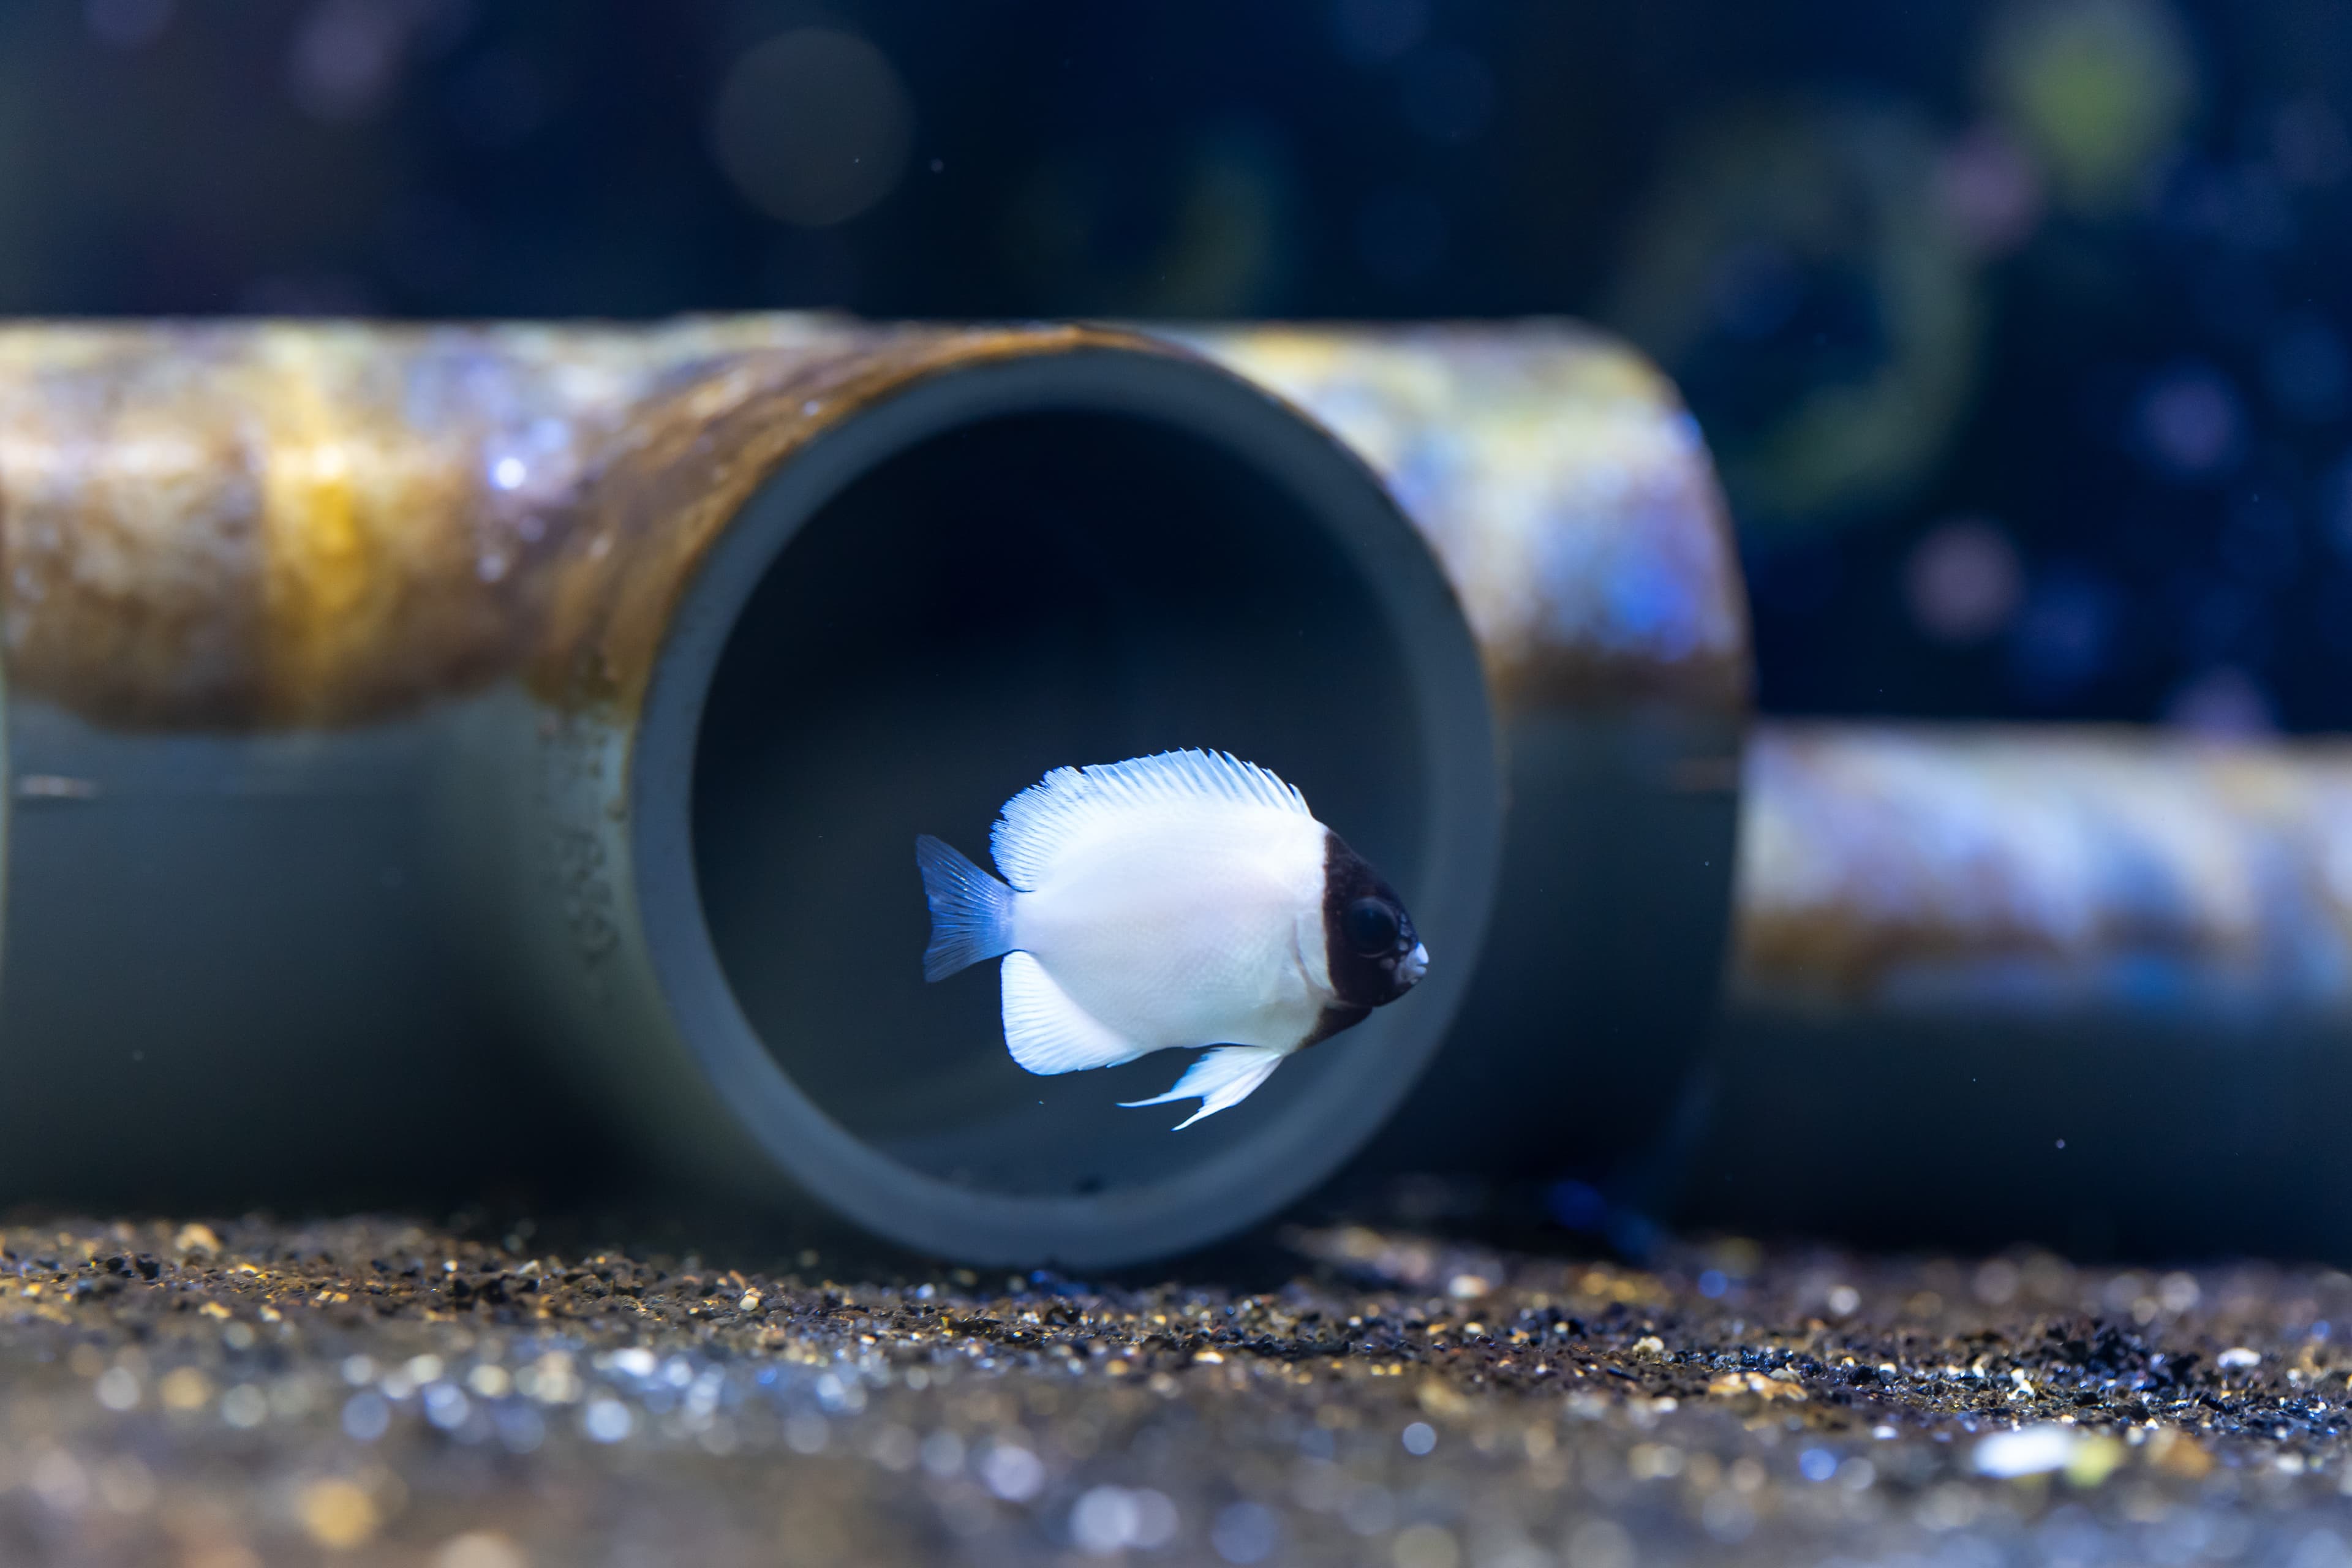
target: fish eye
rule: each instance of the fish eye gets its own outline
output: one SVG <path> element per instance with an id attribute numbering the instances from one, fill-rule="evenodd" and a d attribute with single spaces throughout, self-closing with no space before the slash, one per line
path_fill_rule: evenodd
<path id="1" fill-rule="evenodd" d="M 1385 954 L 1396 948 L 1401 933 L 1400 912 L 1384 900 L 1367 896 L 1351 902 L 1342 913 L 1341 931 L 1349 943 L 1358 953 L 1367 956 Z"/>

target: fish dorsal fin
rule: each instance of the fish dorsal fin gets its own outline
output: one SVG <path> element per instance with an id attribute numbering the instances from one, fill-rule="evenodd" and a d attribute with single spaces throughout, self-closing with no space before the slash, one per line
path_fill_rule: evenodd
<path id="1" fill-rule="evenodd" d="M 1080 1008 L 1031 954 L 1016 950 L 1007 954 L 1001 968 L 1002 1012 L 1007 1046 L 1016 1063 L 1033 1074 L 1050 1075 L 1118 1065 L 1146 1053 Z"/>
<path id="2" fill-rule="evenodd" d="M 1223 752 L 1187 749 L 1113 763 L 1058 768 L 1007 803 L 992 834 L 992 851 L 999 870 L 1016 889 L 1033 890 L 1060 848 L 1079 833 L 1118 814 L 1173 806 L 1236 806 L 1259 808 L 1311 818 L 1312 814 L 1300 793 L 1269 771 Z"/>

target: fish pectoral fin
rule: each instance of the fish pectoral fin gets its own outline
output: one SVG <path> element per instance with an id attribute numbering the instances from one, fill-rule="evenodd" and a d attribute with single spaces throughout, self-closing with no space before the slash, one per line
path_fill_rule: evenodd
<path id="1" fill-rule="evenodd" d="M 1275 1047 L 1234 1046 L 1213 1048 L 1196 1060 L 1171 1090 L 1144 1100 L 1119 1103 L 1125 1108 L 1145 1107 L 1199 1095 L 1203 1102 L 1192 1116 L 1177 1125 L 1179 1131 L 1207 1116 L 1238 1103 L 1262 1084 L 1288 1052 Z"/>
<path id="2" fill-rule="evenodd" d="M 1001 967 L 1003 1019 L 1007 1046 L 1015 1062 L 1033 1074 L 1052 1075 L 1122 1064 L 1147 1053 L 1091 1016 L 1067 994 L 1032 954 L 1018 950 L 1006 955 Z"/>

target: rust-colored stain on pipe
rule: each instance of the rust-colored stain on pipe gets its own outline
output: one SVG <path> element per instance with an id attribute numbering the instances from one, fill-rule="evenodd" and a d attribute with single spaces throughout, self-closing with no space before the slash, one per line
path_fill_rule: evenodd
<path id="1" fill-rule="evenodd" d="M 1698 429 L 1670 382 L 1639 353 L 1614 339 L 1568 321 L 1532 321 L 1498 323 L 1230 325 L 1178 329 L 1177 336 L 1294 402 L 1336 432 L 1375 468 L 1431 543 L 1460 595 L 1506 709 L 1653 700 L 1732 718 L 1745 715 L 1749 695 L 1749 643 L 1744 588 L 1725 500 Z"/>
<path id="2" fill-rule="evenodd" d="M 1003 359 L 1101 347 L 1168 353 L 1167 346 L 1118 331 L 1077 326 L 1006 330 L 842 329 L 843 340 L 798 351 L 760 347 L 729 356 L 635 405 L 608 447 L 604 466 L 572 511 L 562 569 L 552 574 L 546 626 L 531 670 L 533 686 L 557 701 L 634 705 L 652 668 L 678 593 L 729 521 L 782 463 L 823 429 L 934 374 Z"/>
<path id="3" fill-rule="evenodd" d="M 931 374 L 992 360 L 1103 346 L 1172 352 L 1130 334 L 1074 327 L 965 329 L 868 326 L 810 317 L 763 317 L 640 329 L 581 327 L 408 328 L 338 323 L 24 325 L 0 330 L 0 535 L 5 535 L 6 632 L 14 687 L 109 723 L 161 728 L 339 725 L 381 718 L 517 671 L 552 700 L 629 704 L 643 685 L 673 599 L 720 527 L 782 461 L 827 425 Z"/>
<path id="4" fill-rule="evenodd" d="M 15 688 L 113 725 L 167 728 L 277 727 L 363 722 L 516 672 L 562 703 L 634 701 L 677 594 L 719 530 L 762 482 L 815 434 L 929 375 L 996 359 L 1097 348 L 1182 354 L 1167 340 L 1105 328 L 888 326 L 787 313 L 690 320 L 652 326 L 391 326 L 358 323 L 26 323 L 0 329 L 0 513 L 8 658 Z M 1408 328 L 1265 326 L 1187 329 L 1181 342 L 1321 418 L 1378 470 L 1444 562 L 1477 633 L 1499 697 L 1517 706 L 1661 699 L 1736 715 L 1747 701 L 1747 626 L 1723 504 L 1697 433 L 1663 377 L 1622 345 L 1564 325 Z"/>
<path id="5" fill-rule="evenodd" d="M 2352 1016 L 2352 742 L 2223 743 L 2139 729 L 1763 725 L 1751 741 L 1742 806 L 1734 993 L 1746 1005 L 2043 1011 L 2073 1007 L 2307 1011 Z"/>

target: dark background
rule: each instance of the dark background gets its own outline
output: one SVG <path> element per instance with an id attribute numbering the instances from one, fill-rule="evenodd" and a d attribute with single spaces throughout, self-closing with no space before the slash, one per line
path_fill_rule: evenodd
<path id="1" fill-rule="evenodd" d="M 1589 316 L 1633 335 L 1682 382 L 1727 472 L 1757 598 L 1762 700 L 1769 711 L 2145 719 L 2235 731 L 2352 728 L 2352 7 L 2338 0 L 1301 0 L 1297 4 L 646 4 L 642 0 L 0 0 L 0 310 L 20 313 L 228 312 L 652 316 L 677 310 L 828 306 L 880 315 Z"/>

